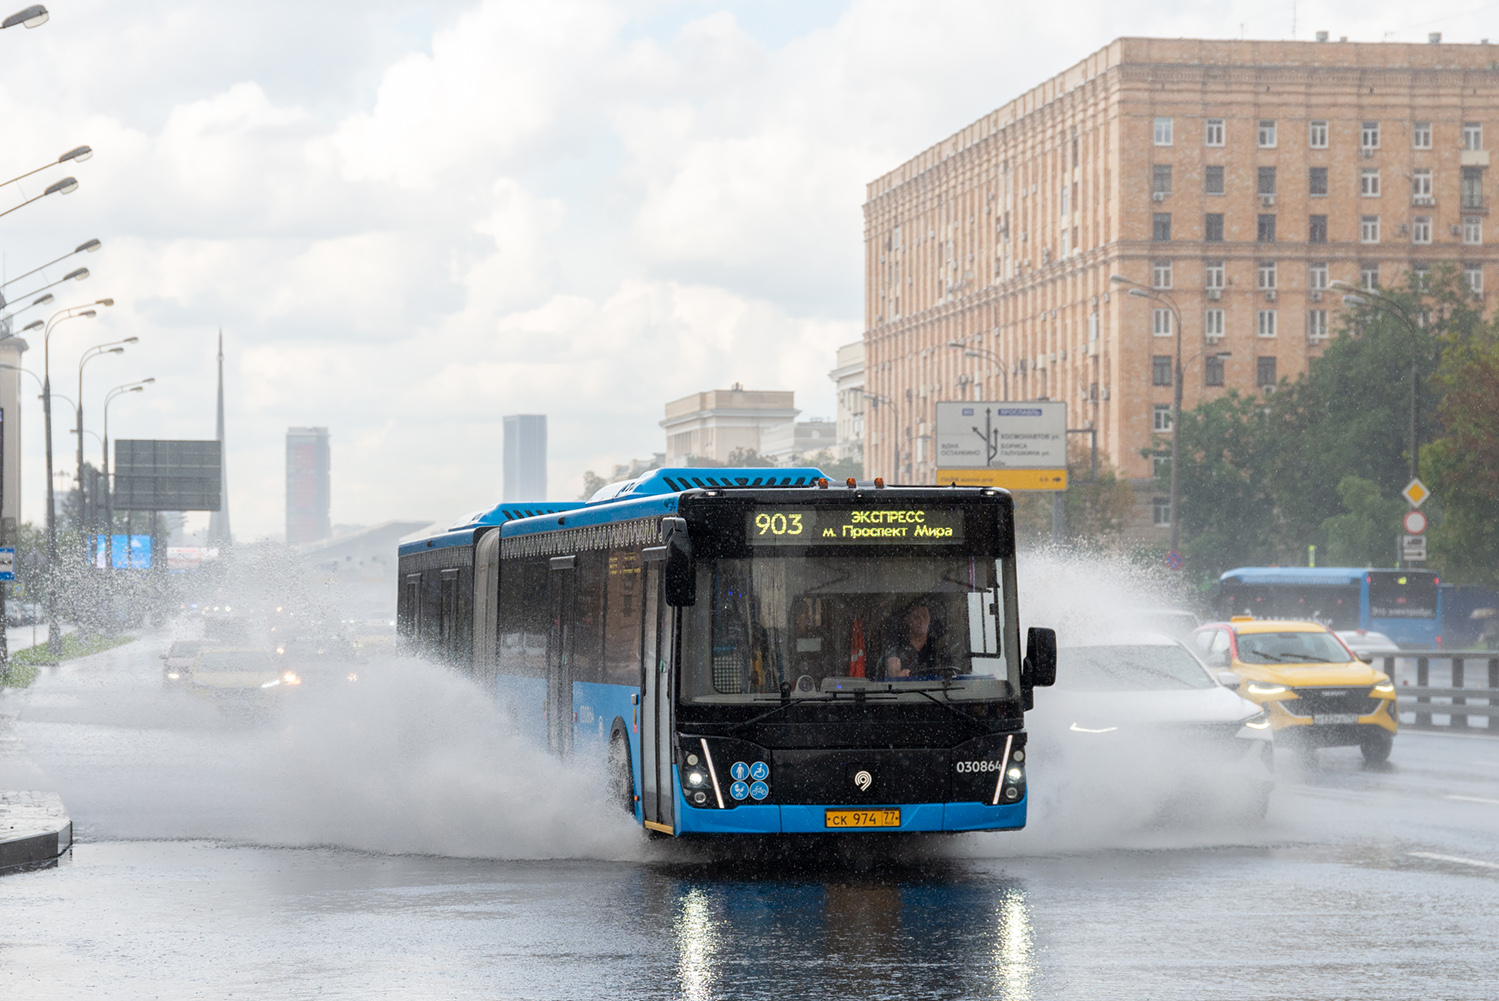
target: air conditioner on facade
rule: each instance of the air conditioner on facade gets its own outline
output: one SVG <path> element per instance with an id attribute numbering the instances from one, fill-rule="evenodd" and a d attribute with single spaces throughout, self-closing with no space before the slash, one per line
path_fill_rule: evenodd
<path id="1" fill-rule="evenodd" d="M 1265 207 L 1273 206 L 1275 203 L 1275 196 L 1272 194 L 1262 194 L 1259 196 L 1261 205 Z"/>
<path id="2" fill-rule="evenodd" d="M 1219 301 L 1222 297 L 1222 289 L 1218 288 L 1208 288 L 1206 291 L 1207 298 L 1212 301 Z"/>
<path id="3" fill-rule="evenodd" d="M 1151 194 L 1154 202 L 1163 202 L 1166 196 L 1166 192 L 1156 191 Z"/>
<path id="4" fill-rule="evenodd" d="M 1210 345 L 1219 343 L 1224 339 L 1224 335 L 1220 334 L 1209 334 L 1204 336 L 1206 341 Z"/>
<path id="5" fill-rule="evenodd" d="M 1323 299 L 1323 294 L 1321 290 L 1312 290 L 1309 294 L 1310 301 L 1314 303 L 1320 303 Z"/>
<path id="6" fill-rule="evenodd" d="M 1110 398 L 1110 390 L 1108 387 L 1104 387 L 1101 391 L 1102 399 L 1107 402 Z"/>
<path id="7" fill-rule="evenodd" d="M 1401 224 L 1399 228 L 1399 235 L 1404 236 L 1409 235 L 1409 224 Z"/>
<path id="8" fill-rule="evenodd" d="M 1451 236 L 1458 237 L 1461 235 L 1461 227 L 1455 224 L 1450 227 Z"/>
<path id="9" fill-rule="evenodd" d="M 1265 301 L 1270 302 L 1275 302 L 1277 298 L 1277 291 L 1272 289 L 1264 292 Z"/>
<path id="10" fill-rule="evenodd" d="M 1411 203 L 1415 206 L 1435 206 L 1435 198 L 1431 196 L 1414 196 Z"/>
<path id="11" fill-rule="evenodd" d="M 1363 149 L 1359 152 L 1361 152 L 1362 157 L 1366 159 L 1372 159 L 1374 154 L 1374 149 Z"/>

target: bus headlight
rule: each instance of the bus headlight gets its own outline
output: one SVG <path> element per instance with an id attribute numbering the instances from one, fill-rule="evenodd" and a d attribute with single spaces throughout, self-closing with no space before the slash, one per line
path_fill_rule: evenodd
<path id="1" fill-rule="evenodd" d="M 687 777 L 688 783 L 692 786 L 697 787 L 702 785 L 705 777 L 701 772 L 695 771 L 689 773 Z"/>

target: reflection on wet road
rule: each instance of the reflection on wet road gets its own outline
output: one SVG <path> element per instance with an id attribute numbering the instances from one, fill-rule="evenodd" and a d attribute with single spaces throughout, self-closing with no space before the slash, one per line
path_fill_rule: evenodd
<path id="1" fill-rule="evenodd" d="M 1414 998 L 1491 996 L 1499 969 L 1499 739 L 1402 734 L 1389 772 L 1363 771 L 1356 751 L 1326 753 L 1310 772 L 1285 755 L 1269 821 L 1259 824 L 1172 823 L 1129 831 L 1092 817 L 1085 839 L 1058 826 L 1066 812 L 1037 795 L 1033 827 L 1023 833 L 898 842 L 879 836 L 769 845 L 744 840 L 707 847 L 648 841 L 596 812 L 586 783 L 531 760 L 505 763 L 520 750 L 482 736 L 488 723 L 431 712 L 432 733 L 398 726 L 367 704 L 356 719 L 322 717 L 316 742 L 290 718 L 281 725 L 220 731 L 202 708 L 161 702 L 140 653 L 56 674 L 8 712 L 42 779 L 66 798 L 80 826 L 75 858 L 59 868 L 0 880 L 0 997 L 507 998 Z M 435 681 L 426 695 L 401 694 L 407 716 L 422 717 L 424 699 L 448 706 Z M 409 854 L 426 834 L 441 840 L 441 855 Z M 1047 787 L 1042 762 L 1036 762 L 1032 788 Z M 503 784 L 489 775 L 508 770 L 526 773 Z M 417 751 L 436 741 L 446 755 Z M 381 754 L 387 736 L 400 753 Z"/>

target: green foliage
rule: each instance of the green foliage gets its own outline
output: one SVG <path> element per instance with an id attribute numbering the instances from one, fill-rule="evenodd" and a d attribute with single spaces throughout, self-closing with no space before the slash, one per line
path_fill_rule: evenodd
<path id="1" fill-rule="evenodd" d="M 1446 433 L 1422 453 L 1422 477 L 1435 494 L 1427 509 L 1436 517 L 1429 535 L 1432 565 L 1439 566 L 1452 582 L 1499 585 L 1499 332 L 1492 327 L 1451 339 L 1433 383 L 1442 394 L 1439 411 Z"/>
<path id="2" fill-rule="evenodd" d="M 770 459 L 760 456 L 755 449 L 740 447 L 732 450 L 727 457 L 726 465 L 731 468 L 735 467 L 748 468 L 771 467 L 775 464 Z"/>
<path id="3" fill-rule="evenodd" d="M 588 469 L 583 476 L 583 488 L 579 500 L 588 501 L 597 491 L 607 485 L 607 481 L 602 477 Z"/>
<path id="4" fill-rule="evenodd" d="M 133 642 L 136 638 L 131 636 L 67 633 L 62 638 L 61 650 L 57 653 L 52 652 L 46 642 L 16 652 L 10 657 L 13 673 L 18 666 L 22 668 L 53 664 L 99 653 Z"/>
<path id="5" fill-rule="evenodd" d="M 1283 380 L 1274 393 L 1259 397 L 1229 393 L 1183 414 L 1180 500 L 1183 547 L 1192 575 L 1208 579 L 1235 565 L 1301 563 L 1308 544 L 1317 544 L 1327 556 L 1320 562 L 1391 563 L 1403 504 L 1394 500 L 1409 479 L 1413 368 L 1416 393 L 1416 427 L 1419 442 L 1432 442 L 1449 416 L 1441 409 L 1445 384 L 1435 378 L 1444 353 L 1488 330 L 1456 268 L 1443 267 L 1425 285 L 1383 294 L 1390 303 L 1361 305 L 1345 312 L 1339 335 L 1296 381 Z"/>
<path id="6" fill-rule="evenodd" d="M 1133 513 L 1135 502 L 1134 492 L 1103 456 L 1099 456 L 1097 479 L 1093 478 L 1091 448 L 1075 445 L 1068 452 L 1068 488 L 1064 494 L 1065 541 L 1075 545 L 1106 546 L 1116 543 Z M 1019 538 L 1033 544 L 1049 542 L 1052 537 L 1053 494 L 1049 491 L 1022 491 L 1015 494 L 1016 527 Z"/>
<path id="7" fill-rule="evenodd" d="M 1326 565 L 1366 567 L 1387 565 L 1393 557 L 1394 541 L 1388 526 L 1397 525 L 1406 505 L 1400 497 L 1384 498 L 1375 483 L 1349 474 L 1339 483 L 1338 490 L 1345 512 L 1325 519 L 1320 527 L 1326 540 L 1323 561 Z"/>
<path id="8" fill-rule="evenodd" d="M 832 449 L 824 449 L 803 457 L 802 464 L 820 469 L 832 482 L 844 482 L 850 477 L 857 479 L 863 478 L 863 458 L 845 459 L 837 458 Z"/>

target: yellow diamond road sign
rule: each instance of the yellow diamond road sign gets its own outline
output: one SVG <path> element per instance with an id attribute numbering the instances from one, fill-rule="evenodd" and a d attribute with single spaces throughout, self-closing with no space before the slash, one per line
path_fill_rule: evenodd
<path id="1" fill-rule="evenodd" d="M 1417 478 L 1413 478 L 1409 484 L 1403 489 L 1402 494 L 1414 508 L 1419 508 L 1424 501 L 1431 495 L 1429 489 Z"/>

